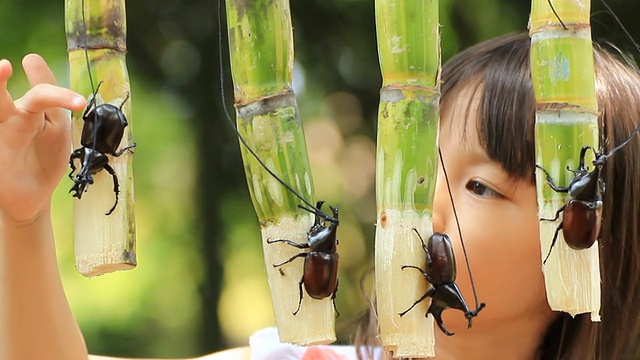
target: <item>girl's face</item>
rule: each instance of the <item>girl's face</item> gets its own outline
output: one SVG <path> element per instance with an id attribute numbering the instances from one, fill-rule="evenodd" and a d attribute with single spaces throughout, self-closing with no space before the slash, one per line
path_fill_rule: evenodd
<path id="1" fill-rule="evenodd" d="M 479 101 L 478 96 L 471 97 L 468 91 L 463 91 L 459 94 L 451 96 L 448 104 L 444 104 L 441 110 L 442 125 L 440 129 L 439 142 L 469 261 L 479 300 L 487 305 L 473 321 L 472 329 L 466 330 L 467 322 L 462 313 L 456 310 L 444 311 L 444 324 L 451 331 L 456 332 L 456 336 L 494 330 L 508 331 L 519 324 L 531 329 L 531 321 L 537 324 L 533 330 L 542 334 L 553 318 L 553 314 L 547 304 L 542 272 L 535 185 L 526 180 L 511 177 L 503 171 L 502 166 L 487 156 L 478 139 L 476 115 Z M 437 183 L 434 209 L 434 231 L 448 233 L 454 246 L 457 265 L 457 282 L 470 308 L 475 309 L 474 298 L 455 219 L 441 164 Z M 495 141 L 515 141 L 512 139 L 495 139 Z"/>

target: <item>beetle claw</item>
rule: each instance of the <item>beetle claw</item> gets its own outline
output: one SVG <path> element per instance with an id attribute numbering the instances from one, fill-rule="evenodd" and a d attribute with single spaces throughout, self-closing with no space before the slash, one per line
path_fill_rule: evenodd
<path id="1" fill-rule="evenodd" d="M 452 336 L 456 334 L 447 330 L 444 326 L 443 321 L 441 316 L 444 309 L 442 306 L 439 306 L 433 303 L 432 303 L 427 312 L 427 314 L 432 314 L 438 326 L 443 333 L 448 336 Z"/>

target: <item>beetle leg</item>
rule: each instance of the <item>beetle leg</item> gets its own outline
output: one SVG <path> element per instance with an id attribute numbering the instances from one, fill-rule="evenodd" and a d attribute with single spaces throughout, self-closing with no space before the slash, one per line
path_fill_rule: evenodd
<path id="1" fill-rule="evenodd" d="M 277 264 L 273 264 L 273 266 L 274 268 L 279 267 L 286 264 L 291 262 L 297 258 L 300 257 L 305 257 L 309 254 L 302 252 L 304 253 L 299 253 L 293 256 L 287 260 L 281 263 Z"/>
<path id="2" fill-rule="evenodd" d="M 130 92 L 128 91 L 126 92 L 126 96 L 125 98 L 121 104 L 119 108 L 122 112 L 122 108 L 127 101 L 128 99 L 129 101 L 130 96 Z"/>
<path id="3" fill-rule="evenodd" d="M 301 249 L 309 248 L 309 244 L 307 243 L 299 244 L 301 243 L 296 243 L 290 240 L 286 239 L 280 239 L 274 240 L 268 239 L 266 240 L 267 244 L 272 244 L 278 242 L 283 242 L 287 244 L 295 247 Z"/>
<path id="4" fill-rule="evenodd" d="M 81 152 L 82 152 L 81 148 L 77 149 L 71 154 L 69 161 L 69 163 L 71 170 L 71 171 L 68 176 L 69 176 L 69 178 L 73 180 L 73 174 L 76 170 L 77 169 L 74 163 L 74 160 L 82 157 Z"/>
<path id="5" fill-rule="evenodd" d="M 107 164 L 106 165 L 105 163 L 104 168 L 112 176 L 114 185 L 115 201 L 114 205 L 113 206 L 105 215 L 110 215 L 115 209 L 118 203 L 119 185 L 116 173 L 115 173 L 114 169 Z"/>
<path id="6" fill-rule="evenodd" d="M 558 192 L 565 193 L 569 191 L 569 187 L 559 187 L 554 183 L 553 179 L 546 169 L 545 169 L 539 165 L 536 165 L 536 169 L 537 168 L 543 171 L 546 175 L 546 181 L 549 186 L 555 191 Z"/>
<path id="7" fill-rule="evenodd" d="M 561 222 L 556 229 L 555 233 L 550 246 L 549 249 L 548 253 L 543 262 L 543 265 L 546 264 L 546 263 L 557 240 L 558 235 L 563 226 L 563 222 Z"/>
<path id="8" fill-rule="evenodd" d="M 413 231 L 415 232 L 422 244 L 422 247 L 425 252 L 425 253 L 429 254 L 428 248 L 424 241 L 423 237 L 420 234 L 416 228 L 412 228 Z"/>
<path id="9" fill-rule="evenodd" d="M 565 204 L 559 209 L 557 211 L 554 218 L 540 218 L 541 221 L 555 221 L 559 219 L 559 215 L 565 208 L 567 204 Z"/>
<path id="10" fill-rule="evenodd" d="M 125 151 L 129 151 L 130 153 L 134 153 L 134 151 L 132 149 L 136 147 L 137 144 L 136 143 L 132 143 L 134 144 L 125 147 L 117 151 L 113 154 L 116 157 L 118 157 L 122 155 Z"/>
<path id="11" fill-rule="evenodd" d="M 419 267 L 411 265 L 405 265 L 400 268 L 403 270 L 406 268 L 412 268 L 417 270 L 421 272 L 423 276 L 425 276 L 427 279 L 429 283 L 433 284 L 433 281 L 429 273 L 429 272 L 424 270 Z M 431 264 L 430 257 L 428 257 L 428 267 L 431 268 Z"/>
<path id="12" fill-rule="evenodd" d="M 337 309 L 335 302 L 336 296 L 338 289 L 339 283 L 339 279 L 336 279 L 336 287 L 333 293 L 332 294 L 331 300 L 333 304 L 334 310 L 336 313 L 336 318 L 340 316 L 340 314 Z"/>
<path id="13" fill-rule="evenodd" d="M 431 286 L 430 287 L 418 300 L 417 300 L 406 310 L 397 314 L 401 317 L 403 316 L 412 309 L 418 304 L 428 297 L 432 296 L 435 292 L 435 287 Z"/>
<path id="14" fill-rule="evenodd" d="M 411 265 L 404 265 L 400 268 L 403 270 L 406 268 L 412 268 L 417 270 L 421 272 L 424 276 L 428 278 L 431 277 L 427 274 L 428 273 L 419 267 Z"/>
<path id="15" fill-rule="evenodd" d="M 304 280 L 304 276 L 300 278 L 299 285 L 299 302 L 296 310 L 292 313 L 294 316 L 298 313 L 300 309 L 303 296 L 303 292 L 302 287 Z"/>

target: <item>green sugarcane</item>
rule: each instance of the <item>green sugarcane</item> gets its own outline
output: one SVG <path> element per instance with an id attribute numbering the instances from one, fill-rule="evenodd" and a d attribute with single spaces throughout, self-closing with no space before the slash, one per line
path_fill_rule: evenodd
<path id="1" fill-rule="evenodd" d="M 530 23 L 531 47 L 531 70 L 536 99 L 536 120 L 535 131 L 536 164 L 548 171 L 557 186 L 568 186 L 574 175 L 566 168 L 577 169 L 580 151 L 583 146 L 599 147 L 598 110 L 595 94 L 594 60 L 589 20 L 590 12 L 590 1 L 555 1 L 550 4 L 548 0 L 533 0 Z M 555 231 L 562 218 L 557 221 L 540 221 L 541 251 L 542 259 L 549 257 L 543 266 L 548 300 L 552 309 L 574 314 L 590 312 L 593 321 L 599 321 L 600 297 L 600 278 L 597 240 L 592 247 L 586 250 L 573 250 L 566 244 L 560 231 L 554 247 L 550 248 Z M 537 193 L 540 218 L 554 218 L 555 214 L 570 198 L 566 193 L 557 193 L 546 183 L 546 174 L 538 169 L 536 175 Z M 589 152 L 585 160 L 587 164 L 594 158 Z"/>
<path id="2" fill-rule="evenodd" d="M 65 25 L 71 78 L 70 85 L 73 90 L 91 99 L 95 88 L 101 83 L 99 91 L 96 95 L 96 104 L 109 103 L 121 108 L 130 124 L 126 127 L 119 149 L 133 144 L 131 133 L 131 110 L 130 87 L 125 59 L 126 53 L 126 16 L 124 0 L 65 0 Z M 109 164 L 116 172 L 119 184 L 118 205 L 110 215 L 105 215 L 114 204 L 115 199 L 113 179 L 107 171 L 101 171 L 94 176 L 94 183 L 90 185 L 80 200 L 75 201 L 74 211 L 76 267 L 81 274 L 89 277 L 114 271 L 130 269 L 136 266 L 134 200 L 134 193 L 132 163 L 132 152 L 127 151 L 119 157 L 109 156 Z M 84 123 L 82 111 L 72 113 L 73 149 L 81 147 L 80 139 Z M 90 74 L 87 63 L 90 65 Z"/>
<path id="3" fill-rule="evenodd" d="M 302 345 L 329 343 L 335 341 L 335 315 L 331 297 L 315 301 L 304 291 L 300 310 L 294 315 L 300 299 L 299 283 L 303 273 L 302 258 L 277 268 L 272 265 L 281 263 L 303 251 L 285 243 L 267 243 L 268 239 L 286 239 L 300 244 L 307 243 L 307 234 L 313 222 L 313 215 L 301 209 L 297 205 L 309 206 L 313 203 L 314 191 L 306 144 L 295 95 L 292 89 L 293 55 L 293 37 L 288 0 L 258 0 L 252 1 L 228 0 L 226 4 L 232 74 L 233 78 L 238 131 L 247 144 L 273 173 L 292 188 L 292 192 L 284 186 L 258 162 L 245 146 L 241 147 L 246 176 L 252 201 L 261 226 L 263 249 L 272 298 L 275 319 L 281 341 Z M 306 200 L 306 205 L 293 191 Z"/>
<path id="4" fill-rule="evenodd" d="M 438 1 L 376 0 L 376 22 L 379 57 L 383 79 L 378 116 L 376 175 L 377 222 L 375 245 L 375 286 L 380 338 L 385 349 L 393 351 L 394 357 L 418 357 L 435 356 L 433 318 L 425 319 L 429 301 L 424 301 L 402 317 L 397 314 L 407 309 L 426 292 L 428 285 L 423 275 L 416 271 L 402 271 L 402 265 L 412 265 L 426 269 L 426 258 L 420 240 L 413 230 L 415 228 L 426 241 L 432 233 L 432 215 L 437 169 L 437 142 L 439 111 L 439 92 L 440 50 Z"/>

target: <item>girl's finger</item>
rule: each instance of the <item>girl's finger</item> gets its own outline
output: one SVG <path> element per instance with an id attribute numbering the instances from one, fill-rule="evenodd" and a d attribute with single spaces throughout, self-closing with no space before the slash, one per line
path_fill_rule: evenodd
<path id="1" fill-rule="evenodd" d="M 44 83 L 35 86 L 31 89 L 21 98 L 15 101 L 15 106 L 20 109 L 30 113 L 42 113 L 49 109 L 58 108 L 64 108 L 75 111 L 83 109 L 85 104 L 85 99 L 80 95 L 68 89 Z"/>
<path id="2" fill-rule="evenodd" d="M 45 61 L 40 55 L 31 53 L 24 57 L 22 63 L 24 70 L 29 82 L 33 89 L 24 96 L 31 95 L 40 95 L 37 91 L 33 94 L 29 94 L 39 85 L 45 84 L 52 85 L 56 84 L 55 76 Z M 65 91 L 55 94 L 58 97 L 49 99 L 42 104 L 45 108 L 40 107 L 41 111 L 46 111 L 46 119 L 53 121 L 60 120 L 65 122 L 68 118 L 68 114 L 61 109 L 62 107 L 74 110 L 79 110 L 83 107 L 78 108 L 74 106 L 81 101 L 75 99 L 76 103 L 68 103 L 69 90 L 64 89 Z M 34 103 L 29 105 L 39 106 L 42 99 L 34 98 Z M 43 96 L 50 96 L 45 93 Z M 81 102 L 84 104 L 84 97 Z M 26 109 L 25 110 L 30 111 L 33 109 Z M 63 88 L 54 88 L 61 90 Z"/>
<path id="3" fill-rule="evenodd" d="M 40 55 L 36 54 L 28 54 L 23 58 L 22 62 L 23 68 L 28 79 L 30 86 L 33 87 L 39 84 L 50 84 L 55 85 L 56 83 L 55 77 L 53 73 L 44 60 Z"/>
<path id="4" fill-rule="evenodd" d="M 0 62 L 0 122 L 4 121 L 13 114 L 14 106 L 13 101 L 7 89 L 7 84 L 8 80 L 12 74 L 12 67 L 9 61 L 3 58 Z"/>

